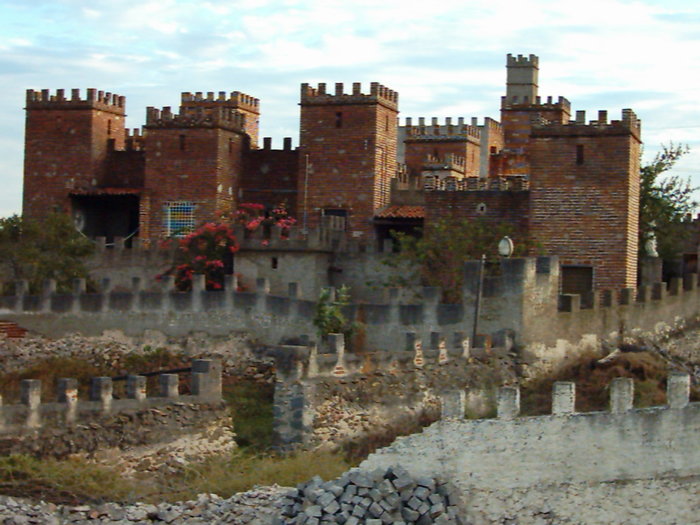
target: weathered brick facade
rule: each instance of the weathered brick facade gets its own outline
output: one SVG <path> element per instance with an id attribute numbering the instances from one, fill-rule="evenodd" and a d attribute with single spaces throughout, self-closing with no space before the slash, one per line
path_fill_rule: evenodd
<path id="1" fill-rule="evenodd" d="M 376 212 L 390 203 L 390 182 L 396 171 L 398 93 L 372 82 L 369 94 L 362 94 L 360 83 L 353 83 L 351 94 L 345 94 L 343 83 L 336 83 L 334 94 L 327 93 L 325 84 L 321 84 L 315 89 L 306 84 L 301 86 L 301 115 L 299 157 L 300 162 L 298 179 L 299 215 L 307 227 L 314 227 L 318 225 L 323 214 L 335 213 L 347 216 L 348 229 L 355 237 L 369 237 L 373 232 L 372 220 Z"/>
<path id="2" fill-rule="evenodd" d="M 571 105 L 565 98 L 539 97 L 539 58 L 507 55 L 507 91 L 501 102 L 501 123 L 487 117 L 479 125 L 477 119 L 406 119 L 405 125 L 398 126 L 398 93 L 374 82 L 365 93 L 357 82 L 346 92 L 342 83 L 327 93 L 325 84 L 301 86 L 299 148 L 293 149 L 289 138 L 282 149 L 273 150 L 267 138 L 259 148 L 260 101 L 243 93 L 183 93 L 179 110 L 148 108 L 144 130 L 124 131 L 125 98 L 89 90 L 84 100 L 76 89 L 67 100 L 62 89 L 51 96 L 48 90 L 27 92 L 24 215 L 38 219 L 54 208 L 71 211 L 87 236 L 136 236 L 151 242 L 213 218 L 216 211 L 230 211 L 240 202 L 259 202 L 271 208 L 283 202 L 307 230 L 322 225 L 324 215 L 344 217 L 348 236 L 366 239 L 386 236 L 391 228 L 408 231 L 420 224 L 448 217 L 484 217 L 488 220 L 509 222 L 541 243 L 547 254 L 558 255 L 570 268 L 589 268 L 589 274 L 578 272 L 577 288 L 634 286 L 636 270 L 640 127 L 632 110 L 623 110 L 623 119 L 609 124 L 603 111 L 596 122 L 586 124 L 581 111 L 570 121 Z"/>

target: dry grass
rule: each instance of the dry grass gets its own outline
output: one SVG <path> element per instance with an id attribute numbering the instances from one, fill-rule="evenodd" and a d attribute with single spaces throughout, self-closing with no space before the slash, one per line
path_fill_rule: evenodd
<path id="1" fill-rule="evenodd" d="M 551 414 L 551 392 L 554 381 L 572 381 L 576 383 L 576 411 L 583 412 L 606 410 L 609 405 L 609 384 L 615 377 L 624 377 L 633 378 L 635 382 L 635 406 L 640 407 L 658 406 L 666 403 L 666 380 L 668 373 L 668 364 L 659 356 L 650 352 L 632 352 L 622 354 L 604 365 L 597 362 L 601 356 L 593 353 L 581 356 L 552 376 L 535 380 L 523 386 L 521 390 L 521 403 L 523 413 L 527 415 Z M 691 400 L 700 399 L 700 391 L 696 388 L 691 391 Z"/>

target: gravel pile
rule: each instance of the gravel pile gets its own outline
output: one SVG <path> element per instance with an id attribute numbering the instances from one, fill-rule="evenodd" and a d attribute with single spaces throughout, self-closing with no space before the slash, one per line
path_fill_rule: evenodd
<path id="1" fill-rule="evenodd" d="M 279 503 L 280 515 L 275 518 L 274 525 L 316 525 L 335 523 L 345 525 L 406 525 L 410 524 L 427 525 L 463 525 L 458 494 L 449 483 L 442 483 L 433 478 L 412 478 L 406 470 L 400 467 L 393 467 L 384 471 L 380 469 L 369 473 L 354 468 L 335 480 L 324 482 L 318 476 L 287 493 Z"/>
<path id="2" fill-rule="evenodd" d="M 276 502 L 290 489 L 274 485 L 269 487 L 258 487 L 252 490 L 234 495 L 227 499 L 211 494 L 200 494 L 196 500 L 174 503 L 120 505 L 115 503 L 108 503 L 97 506 L 59 506 L 42 502 L 35 504 L 12 498 L 0 496 L 0 522 L 4 525 L 22 525 L 37 524 L 48 525 L 71 524 L 140 524 L 163 523 L 175 525 L 184 524 L 219 524 L 264 525 L 270 524 L 277 510 Z"/>

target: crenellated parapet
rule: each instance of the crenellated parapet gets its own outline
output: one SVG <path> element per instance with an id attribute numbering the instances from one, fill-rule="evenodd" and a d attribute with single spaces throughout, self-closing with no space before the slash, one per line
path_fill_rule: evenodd
<path id="1" fill-rule="evenodd" d="M 352 89 L 351 93 L 345 93 L 344 83 L 336 83 L 334 93 L 327 92 L 325 83 L 319 83 L 316 88 L 311 87 L 308 83 L 301 84 L 301 105 L 332 105 L 375 104 L 377 103 L 388 107 L 391 109 L 398 109 L 398 93 L 376 82 L 371 82 L 369 93 L 362 93 L 362 88 L 361 83 L 357 82 L 352 84 Z"/>
<path id="2" fill-rule="evenodd" d="M 417 125 L 415 125 L 412 118 L 407 117 L 403 127 L 405 131 L 405 142 L 446 141 L 469 141 L 480 145 L 481 135 L 481 130 L 477 123 L 477 119 L 473 118 L 471 123 L 466 123 L 463 117 L 458 118 L 456 123 L 448 116 L 442 125 L 437 117 L 432 117 L 430 124 L 426 124 L 426 119 L 419 116 Z"/>
<path id="3" fill-rule="evenodd" d="M 39 429 L 46 426 L 85 424 L 100 418 L 121 413 L 131 413 L 151 408 L 177 404 L 213 404 L 221 402 L 222 369 L 219 361 L 207 359 L 194 360 L 190 367 L 161 373 L 134 374 L 121 377 L 94 377 L 90 382 L 88 399 L 79 399 L 78 380 L 71 378 L 60 378 L 55 386 L 55 402 L 42 402 L 42 381 L 34 379 L 23 379 L 20 384 L 20 404 L 0 404 L 0 435 L 22 433 Z M 189 395 L 180 395 L 180 378 L 182 374 L 189 374 Z M 147 376 L 158 376 L 156 391 L 148 391 Z"/>
<path id="4" fill-rule="evenodd" d="M 72 89 L 70 97 L 67 97 L 64 89 L 57 89 L 55 94 L 51 94 L 50 89 L 43 89 L 39 91 L 28 89 L 26 93 L 26 110 L 43 109 L 63 109 L 67 110 L 84 109 L 93 109 L 113 113 L 119 115 L 125 115 L 125 97 L 105 91 L 99 91 L 93 88 L 86 89 L 85 98 L 81 97 L 80 89 Z"/>
<path id="5" fill-rule="evenodd" d="M 532 67 L 539 68 L 539 57 L 531 53 L 528 57 L 521 54 L 515 56 L 509 52 L 507 55 L 507 67 Z"/>
<path id="6" fill-rule="evenodd" d="M 227 94 L 224 90 L 217 93 L 213 92 L 207 92 L 206 95 L 202 92 L 181 92 L 181 107 L 200 107 L 211 108 L 220 106 L 230 108 L 244 110 L 256 114 L 260 114 L 260 103 L 259 99 L 243 93 L 236 91 Z"/>
<path id="7" fill-rule="evenodd" d="M 426 175 L 424 178 L 424 187 L 425 191 L 451 191 L 455 192 L 460 191 L 464 192 L 485 191 L 510 191 L 517 192 L 529 190 L 529 182 L 527 177 L 514 175 L 514 176 L 493 177 L 485 179 L 474 177 L 468 177 L 461 179 L 454 177 L 449 177 L 441 178 L 437 176 Z"/>
<path id="8" fill-rule="evenodd" d="M 171 107 L 163 107 L 162 110 L 152 107 L 147 107 L 146 129 L 216 128 L 220 128 L 241 133 L 245 133 L 246 116 L 229 107 L 222 106 L 213 108 L 195 107 L 183 107 L 180 114 L 173 113 Z"/>
<path id="9" fill-rule="evenodd" d="M 124 142 L 125 146 L 125 150 L 130 151 L 143 151 L 145 148 L 145 136 L 142 132 L 140 128 L 134 128 L 133 130 L 129 129 L 125 129 L 125 138 Z"/>
<path id="10" fill-rule="evenodd" d="M 621 119 L 608 122 L 608 112 L 604 110 L 598 111 L 597 119 L 586 122 L 586 111 L 576 111 L 576 119 L 565 123 L 537 122 L 533 123 L 531 137 L 542 137 L 563 136 L 567 137 L 586 136 L 631 135 L 641 141 L 641 121 L 632 109 L 622 109 Z"/>
<path id="11" fill-rule="evenodd" d="M 560 95 L 555 101 L 552 96 L 543 97 L 537 96 L 531 99 L 526 96 L 513 95 L 509 97 L 505 96 L 501 96 L 501 110 L 519 110 L 530 109 L 534 111 L 562 111 L 568 115 L 571 111 L 571 104 L 569 100 Z"/>

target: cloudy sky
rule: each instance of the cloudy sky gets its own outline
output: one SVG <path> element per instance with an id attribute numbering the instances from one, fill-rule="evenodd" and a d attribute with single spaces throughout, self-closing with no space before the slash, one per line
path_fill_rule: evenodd
<path id="1" fill-rule="evenodd" d="M 442 0 L 438 2 L 407 0 L 196 0 L 0 0 L 0 156 L 0 217 L 21 211 L 24 105 L 25 89 L 93 87 L 127 96 L 127 127 L 139 127 L 144 123 L 146 106 L 178 106 L 180 91 L 240 91 L 262 99 L 261 136 L 273 136 L 273 147 L 279 147 L 285 135 L 297 142 L 299 83 L 377 81 L 399 92 L 401 117 L 499 117 L 500 96 L 505 92 L 505 54 L 537 54 L 540 58 L 540 95 L 567 96 L 574 110 L 587 110 L 589 119 L 600 109 L 608 109 L 610 119 L 619 117 L 622 108 L 633 108 L 642 119 L 646 159 L 651 158 L 661 144 L 671 141 L 689 144 L 693 150 L 678 166 L 675 173 L 691 177 L 700 186 L 700 4 L 691 0 L 586 0 Z"/>

